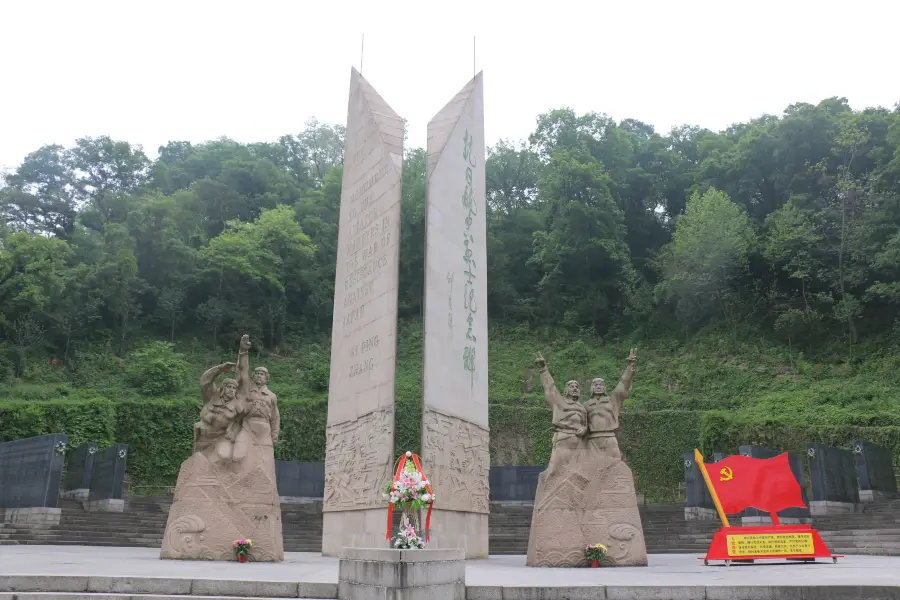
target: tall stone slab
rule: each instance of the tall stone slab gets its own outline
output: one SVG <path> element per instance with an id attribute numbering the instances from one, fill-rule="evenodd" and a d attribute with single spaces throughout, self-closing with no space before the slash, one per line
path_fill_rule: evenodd
<path id="1" fill-rule="evenodd" d="M 0 512 L 4 521 L 23 524 L 55 525 L 59 523 L 61 512 L 57 505 L 68 440 L 66 434 L 50 434 L 41 436 L 0 443 Z"/>
<path id="2" fill-rule="evenodd" d="M 897 483 L 894 473 L 892 452 L 887 448 L 862 440 L 853 440 L 853 451 L 859 485 L 859 497 L 861 502 L 870 502 L 881 499 L 891 499 L 897 497 Z"/>
<path id="3" fill-rule="evenodd" d="M 96 452 L 92 465 L 88 501 L 85 508 L 94 511 L 123 512 L 124 508 L 124 481 L 128 451 L 128 446 L 124 444 L 114 444 L 101 451 Z"/>
<path id="4" fill-rule="evenodd" d="M 811 514 L 815 516 L 856 511 L 860 502 L 858 481 L 854 456 L 851 451 L 822 444 L 809 443 L 807 447 L 807 456 L 812 493 L 810 508 Z"/>
<path id="5" fill-rule="evenodd" d="M 423 465 L 437 496 L 431 522 L 431 544 L 437 548 L 463 548 L 467 558 L 488 557 L 489 468 L 486 223 L 485 212 L 485 154 L 482 73 L 477 74 L 428 124 L 427 159 L 425 279 L 424 304 L 424 349 L 422 447 Z"/>
<path id="6" fill-rule="evenodd" d="M 88 500 L 92 469 L 94 457 L 97 451 L 97 446 L 95 442 L 86 442 L 77 448 L 68 455 L 65 475 L 59 497 L 72 498 L 84 502 Z"/>
<path id="7" fill-rule="evenodd" d="M 682 453 L 684 472 L 685 496 L 685 520 L 713 520 L 718 519 L 715 505 L 699 466 L 695 461 L 693 453 Z"/>
<path id="8" fill-rule="evenodd" d="M 404 123 L 355 68 L 351 74 L 339 224 L 326 439 L 325 479 L 323 505 L 323 555 L 338 556 L 343 547 L 385 547 L 386 505 L 381 492 L 391 476 L 393 463 L 396 354 L 401 187 Z"/>

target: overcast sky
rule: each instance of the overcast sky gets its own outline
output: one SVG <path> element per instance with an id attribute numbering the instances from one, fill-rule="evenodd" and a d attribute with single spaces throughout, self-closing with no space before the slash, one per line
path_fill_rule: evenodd
<path id="1" fill-rule="evenodd" d="M 503 138 L 524 139 L 532 130 L 538 113 L 564 106 L 645 121 L 664 133 L 675 124 L 696 124 L 716 130 L 767 113 L 779 114 L 791 103 L 845 95 L 855 109 L 900 102 L 897 35 L 900 1 L 862 0 L 852 3 L 829 0 L 700 0 L 660 1 L 620 0 L 461 1 L 449 0 L 376 2 L 371 0 L 306 1 L 230 0 L 0 0 L 0 168 L 18 165 L 25 154 L 46 143 L 72 144 L 76 137 L 106 135 L 141 145 L 152 157 L 169 140 L 203 141 L 225 136 L 244 142 L 276 140 L 282 134 L 299 132 L 310 116 L 331 123 L 345 123 L 350 66 L 360 67 L 361 34 L 366 34 L 362 73 L 409 124 L 409 145 L 425 146 L 427 121 L 473 76 L 473 36 L 477 36 L 476 68 L 484 71 L 487 143 Z"/>

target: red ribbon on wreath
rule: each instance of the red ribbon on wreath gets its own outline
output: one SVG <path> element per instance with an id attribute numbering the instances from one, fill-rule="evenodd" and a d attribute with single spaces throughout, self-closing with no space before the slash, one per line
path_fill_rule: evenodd
<path id="1" fill-rule="evenodd" d="M 429 481 L 422 468 L 419 455 L 408 452 L 401 455 L 398 461 L 391 489 L 393 489 L 393 485 L 399 480 L 401 474 L 405 468 L 407 457 L 411 458 L 419 473 L 421 473 L 424 480 Z M 430 522 L 433 505 L 433 500 L 428 501 L 428 508 L 425 525 L 426 535 L 426 542 L 430 541 Z M 394 504 L 389 503 L 388 511 L 386 540 L 390 540 L 391 536 Z M 433 489 L 429 482 L 426 486 L 426 492 L 433 498 Z"/>

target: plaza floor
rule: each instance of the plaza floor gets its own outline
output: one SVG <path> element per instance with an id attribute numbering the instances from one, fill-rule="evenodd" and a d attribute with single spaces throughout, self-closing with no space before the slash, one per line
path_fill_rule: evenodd
<path id="1" fill-rule="evenodd" d="M 855 598 L 900 598 L 900 557 L 846 556 L 837 563 L 764 563 L 748 565 L 704 566 L 698 555 L 652 555 L 648 568 L 584 569 L 549 569 L 524 567 L 525 556 L 493 556 L 487 559 L 466 561 L 467 600 L 572 600 L 628 598 L 768 599 Z M 337 598 L 338 560 L 311 553 L 287 553 L 284 563 L 251 563 L 159 560 L 157 549 L 71 546 L 0 545 L 0 598 L 27 598 L 29 592 L 57 592 L 80 593 L 329 598 Z"/>

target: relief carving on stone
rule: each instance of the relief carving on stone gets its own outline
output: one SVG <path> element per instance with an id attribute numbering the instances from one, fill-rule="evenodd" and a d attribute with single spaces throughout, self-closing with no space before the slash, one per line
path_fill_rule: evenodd
<path id="1" fill-rule="evenodd" d="M 436 508 L 450 510 L 488 514 L 490 509 L 488 476 L 490 466 L 489 443 L 489 431 L 481 426 L 454 416 L 447 415 L 426 407 L 423 413 L 423 459 L 426 472 L 435 490 L 440 490 Z"/>
<path id="2" fill-rule="evenodd" d="M 327 426 L 326 433 L 325 483 L 323 511 L 371 509 L 387 506 L 381 490 L 392 474 L 394 437 L 394 408 L 383 408 L 366 414 L 353 421 L 347 421 Z"/>
<path id="3" fill-rule="evenodd" d="M 539 355 L 536 361 L 552 415 L 554 431 L 552 452 L 548 468 L 539 476 L 526 562 L 528 566 L 572 567 L 587 565 L 584 549 L 587 545 L 601 543 L 610 548 L 605 563 L 611 566 L 647 566 L 647 555 L 632 474 L 628 466 L 623 462 L 615 435 L 621 409 L 631 390 L 637 354 L 632 350 L 625 370 L 615 389 L 608 393 L 603 379 L 592 380 L 590 399 L 580 403 L 581 386 L 575 381 L 566 382 L 564 394 L 558 391 L 543 358 Z"/>

